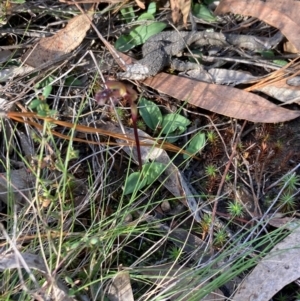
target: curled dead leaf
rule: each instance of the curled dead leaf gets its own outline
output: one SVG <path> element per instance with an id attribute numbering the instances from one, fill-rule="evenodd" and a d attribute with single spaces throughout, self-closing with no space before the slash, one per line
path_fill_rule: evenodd
<path id="1" fill-rule="evenodd" d="M 299 14 L 300 4 L 298 1 L 290 0 L 270 0 L 266 1 L 248 0 L 222 0 L 215 12 L 217 14 L 222 14 L 230 12 L 243 15 L 255 17 L 279 29 L 294 46 L 300 51 L 300 29 Z"/>
<path id="2" fill-rule="evenodd" d="M 56 61 L 62 56 L 72 51 L 79 46 L 85 37 L 87 32 L 90 27 L 90 22 L 87 16 L 83 14 L 84 15 L 79 15 L 70 20 L 66 27 L 59 31 L 54 36 L 41 39 L 34 47 L 33 49 L 29 49 L 22 57 L 21 60 L 28 65 L 35 68 L 40 66 L 47 62 Z M 89 13 L 90 15 L 93 13 Z"/>
<path id="3" fill-rule="evenodd" d="M 191 5 L 191 1 L 189 0 L 170 0 L 171 7 L 172 13 L 172 19 L 174 23 L 178 23 L 181 15 L 183 16 L 183 23 L 186 27 L 187 23 L 187 19 L 190 11 Z"/>
<path id="4" fill-rule="evenodd" d="M 136 4 L 142 9 L 145 9 L 145 4 L 140 0 L 135 0 Z"/>

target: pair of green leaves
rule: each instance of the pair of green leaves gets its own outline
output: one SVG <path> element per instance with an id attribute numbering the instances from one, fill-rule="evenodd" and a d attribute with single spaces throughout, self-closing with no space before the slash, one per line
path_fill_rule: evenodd
<path id="1" fill-rule="evenodd" d="M 132 193 L 141 189 L 148 185 L 151 185 L 163 172 L 166 168 L 166 165 L 161 163 L 155 162 L 151 162 L 153 163 L 147 163 L 143 165 L 142 170 L 141 172 L 135 172 L 129 175 L 126 180 L 124 190 L 124 194 L 126 195 Z"/>
<path id="2" fill-rule="evenodd" d="M 35 83 L 34 89 L 36 90 L 37 98 L 33 99 L 30 104 L 29 108 L 36 111 L 40 116 L 48 116 L 52 117 L 56 115 L 57 112 L 55 110 L 51 110 L 48 105 L 46 101 L 47 99 L 50 95 L 52 91 L 53 86 L 52 85 L 53 80 L 54 82 L 54 77 L 52 76 L 48 76 L 40 82 L 36 84 Z M 81 81 L 74 77 L 75 76 L 69 75 L 65 80 L 65 85 L 68 86 L 78 86 L 82 85 Z"/>
<path id="3" fill-rule="evenodd" d="M 164 22 L 155 22 L 154 14 L 156 13 L 156 2 L 151 2 L 148 7 L 147 12 L 140 15 L 137 19 L 139 21 L 150 21 L 149 24 L 145 24 L 133 27 L 128 35 L 121 35 L 117 40 L 114 45 L 116 49 L 120 51 L 125 52 L 139 45 L 144 44 L 147 39 L 156 34 L 159 33 L 165 29 L 166 25 Z M 127 23 L 128 23 L 135 19 L 136 16 L 132 7 L 131 7 L 121 10 L 121 12 Z"/>
<path id="4" fill-rule="evenodd" d="M 188 119 L 181 115 L 176 113 L 172 113 L 164 115 L 163 116 L 158 106 L 153 102 L 149 101 L 142 97 L 139 102 L 140 107 L 139 112 L 147 126 L 154 131 L 160 130 L 161 134 L 172 136 L 177 136 L 183 134 L 187 130 L 187 126 L 191 123 Z M 171 143 L 172 143 L 178 140 L 178 137 L 170 137 L 166 140 Z"/>
<path id="5" fill-rule="evenodd" d="M 142 25 L 136 26 L 130 31 L 128 35 L 121 35 L 117 40 L 115 44 L 115 48 L 120 51 L 125 52 L 139 45 L 143 44 L 152 36 L 164 30 L 167 25 L 163 22 L 155 22 L 155 18 L 154 16 L 157 10 L 156 4 L 155 2 L 151 2 L 148 7 L 147 12 L 143 13 L 137 19 L 134 11 L 132 7 L 129 7 L 121 10 L 121 14 L 122 14 L 126 22 L 129 23 L 136 19 L 139 21 L 149 21 L 149 24 L 146 23 Z M 196 17 L 200 18 L 208 22 L 215 22 L 217 19 L 206 6 L 211 3 L 211 0 L 205 0 L 206 5 L 200 4 L 195 4 L 192 9 L 193 13 Z"/>
<path id="6" fill-rule="evenodd" d="M 158 106 L 153 102 L 146 100 L 145 98 L 141 98 L 139 102 L 140 110 L 140 114 L 148 127 L 154 131 L 160 128 L 162 134 L 177 134 L 177 135 L 186 131 L 187 127 L 191 122 L 186 118 L 178 113 L 174 113 L 163 115 L 162 114 Z M 153 162 L 144 164 L 141 171 L 135 172 L 129 175 L 126 180 L 124 190 L 125 195 L 132 193 L 152 184 L 156 180 L 160 177 L 166 168 L 166 165 L 158 162 Z M 204 148 L 206 142 L 206 138 L 204 133 L 199 132 L 194 135 L 188 144 L 186 149 L 190 154 L 195 154 Z M 183 155 L 185 159 L 189 159 L 191 157 L 185 154 Z M 179 138 L 170 138 L 168 140 L 176 140 Z"/>
<path id="7" fill-rule="evenodd" d="M 262 57 L 269 60 L 272 60 L 273 63 L 278 65 L 282 67 L 283 67 L 289 63 L 285 60 L 277 59 L 275 59 L 275 55 L 273 50 L 266 50 L 261 52 Z"/>
<path id="8" fill-rule="evenodd" d="M 193 6 L 192 10 L 193 14 L 194 15 L 198 18 L 199 18 L 207 22 L 213 22 L 217 21 L 217 19 L 208 8 L 209 7 L 205 6 L 208 5 L 210 1 L 206 1 L 206 5 L 203 4 L 199 4 L 197 3 Z"/>
<path id="9" fill-rule="evenodd" d="M 191 123 L 187 118 L 183 116 L 178 113 L 172 113 L 164 115 L 163 116 L 158 106 L 153 102 L 149 101 L 142 97 L 139 102 L 140 109 L 139 110 L 141 116 L 148 127 L 154 131 L 160 130 L 160 134 L 171 136 L 178 136 L 186 132 L 187 128 Z M 192 154 L 195 154 L 203 149 L 206 143 L 206 138 L 204 133 L 198 132 L 190 141 L 187 146 L 186 151 Z M 168 137 L 166 140 L 171 143 L 175 142 L 180 138 L 176 137 Z M 190 157 L 184 154 L 184 159 L 188 159 Z"/>
<path id="10" fill-rule="evenodd" d="M 34 87 L 36 90 L 41 89 L 42 89 L 40 94 L 38 94 L 37 98 L 33 99 L 30 104 L 29 108 L 36 111 L 40 116 L 51 116 L 55 115 L 56 111 L 52 110 L 50 110 L 49 106 L 46 102 L 46 100 L 49 96 L 52 90 L 52 86 L 51 83 L 54 79 L 53 77 L 49 76 L 42 81 L 35 85 Z"/>

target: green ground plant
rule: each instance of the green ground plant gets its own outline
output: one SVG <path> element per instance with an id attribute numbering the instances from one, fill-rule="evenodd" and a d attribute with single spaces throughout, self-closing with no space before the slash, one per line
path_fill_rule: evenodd
<path id="1" fill-rule="evenodd" d="M 230 201 L 228 204 L 227 209 L 229 214 L 233 217 L 240 217 L 240 218 L 244 216 L 244 208 L 242 204 L 240 202 L 235 200 L 236 201 Z"/>
<path id="2" fill-rule="evenodd" d="M 69 129 L 63 125 L 55 125 L 48 120 L 37 120 L 36 115 L 24 118 L 28 123 L 23 124 L 1 118 L 2 143 L 0 149 L 1 178 L 6 180 L 7 202 L 1 212 L 1 256 L 10 250 L 18 254 L 30 253 L 39 256 L 45 266 L 45 272 L 37 269 L 8 269 L 2 272 L 0 294 L 0 300 L 38 300 L 36 293 L 44 293 L 43 300 L 50 300 L 52 296 L 51 289 L 58 283 L 72 297 L 78 300 L 109 300 L 108 293 L 117 276 L 128 273 L 130 278 L 129 290 L 136 300 L 151 301 L 174 300 L 199 301 L 220 287 L 236 283 L 245 277 L 270 250 L 289 233 L 284 227 L 269 231 L 268 220 L 274 210 L 291 214 L 297 210 L 300 178 L 296 173 L 287 172 L 266 197 L 270 197 L 270 205 L 275 204 L 266 218 L 260 219 L 256 216 L 241 226 L 233 218 L 244 218 L 245 213 L 242 204 L 237 201 L 226 202 L 228 195 L 225 186 L 233 181 L 244 182 L 251 178 L 250 188 L 265 187 L 274 181 L 269 170 L 265 174 L 257 159 L 257 153 L 247 158 L 250 167 L 256 170 L 248 175 L 242 167 L 248 163 L 241 160 L 243 147 L 237 147 L 241 152 L 230 162 L 230 151 L 232 147 L 233 125 L 240 125 L 237 120 L 213 117 L 190 111 L 186 104 L 180 105 L 169 114 L 164 114 L 155 100 L 151 101 L 144 97 L 138 103 L 142 119 L 138 126 L 160 140 L 179 144 L 180 148 L 198 156 L 200 160 L 181 153 L 168 153 L 170 161 L 164 164 L 151 160 L 144 162 L 139 171 L 132 154 L 125 153 L 125 144 L 96 132 L 80 133 L 75 129 L 75 125 L 90 125 L 94 129 L 118 119 L 129 125 L 124 109 L 116 106 L 116 115 L 112 116 L 112 107 L 98 107 L 90 92 L 95 90 L 98 69 L 76 66 L 74 78 L 66 78 L 62 87 L 52 85 L 53 80 L 61 77 L 69 66 L 62 64 L 56 73 L 46 70 L 27 78 L 20 78 L 10 83 L 12 88 L 29 86 L 31 90 L 23 95 L 22 105 L 42 116 L 52 116 L 62 121 L 72 122 L 74 126 Z M 144 43 L 147 38 L 166 27 L 166 23 L 156 21 L 161 13 L 154 2 L 149 3 L 146 11 L 134 10 L 131 1 L 116 14 L 112 8 L 98 12 L 103 26 L 119 50 L 131 49 Z M 177 181 L 170 184 L 181 191 L 181 195 L 174 197 L 164 186 L 166 179 L 165 170 L 171 162 L 178 168 Z M 224 178 L 225 185 L 218 193 L 202 192 L 203 179 L 219 188 L 222 172 L 228 163 L 229 171 Z M 194 13 L 208 22 L 216 21 L 207 7 L 210 0 L 193 6 Z M 19 172 L 26 171 L 26 182 L 33 178 L 31 185 L 15 189 L 11 171 Z M 75 80 L 77 72 L 87 78 L 83 85 L 79 85 Z M 196 131 L 189 128 L 201 116 L 201 128 Z M 220 154 L 219 158 L 206 152 L 206 145 Z M 30 33 L 41 27 L 39 14 Z M 30 14 L 25 10 L 17 19 L 27 20 Z M 162 201 L 169 201 L 171 205 L 167 211 L 162 208 Z M 194 217 L 195 210 L 201 211 L 201 219 L 197 222 Z M 115 20 L 114 26 L 105 27 L 105 20 Z M 99 52 L 99 46 L 90 43 L 91 51 Z M 186 201 L 193 196 L 196 200 L 188 206 Z M 54 136 L 53 129 L 66 136 Z M 258 181 L 260 177 L 267 180 L 265 184 Z M 95 39 L 90 32 L 87 41 Z M 184 178 L 187 188 L 180 185 Z M 57 20 L 57 15 L 51 15 L 51 20 Z M 262 196 L 262 189 L 254 192 Z M 71 15 L 77 14 L 77 10 L 71 10 Z M 18 195 L 23 196 L 18 203 Z M 296 292 L 292 295 L 299 299 Z"/>

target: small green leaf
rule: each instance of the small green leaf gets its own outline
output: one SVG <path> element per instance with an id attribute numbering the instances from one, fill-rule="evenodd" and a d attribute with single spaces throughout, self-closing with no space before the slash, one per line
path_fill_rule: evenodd
<path id="1" fill-rule="evenodd" d="M 163 115 L 162 126 L 162 133 L 167 134 L 169 134 L 175 131 L 179 128 L 184 129 L 183 131 L 185 130 L 187 126 L 191 123 L 187 118 L 179 114 L 175 113 L 171 113 L 164 116 Z"/>
<path id="2" fill-rule="evenodd" d="M 135 13 L 133 7 L 131 6 L 126 8 L 121 9 L 121 11 L 120 11 L 126 22 L 127 23 L 131 22 L 133 21 L 135 17 Z"/>
<path id="3" fill-rule="evenodd" d="M 135 46 L 143 44 L 148 39 L 152 36 L 156 34 L 161 32 L 166 27 L 166 23 L 162 22 L 155 22 L 148 25 L 142 25 L 138 26 L 130 31 L 129 35 L 132 39 L 133 40 L 129 42 L 135 45 Z"/>
<path id="4" fill-rule="evenodd" d="M 58 115 L 58 112 L 55 110 L 50 110 L 48 114 L 48 116 L 53 118 Z"/>
<path id="5" fill-rule="evenodd" d="M 72 242 L 70 245 L 70 249 L 74 249 L 72 250 L 79 248 L 80 246 L 80 241 L 74 241 L 76 242 Z"/>
<path id="6" fill-rule="evenodd" d="M 124 52 L 128 51 L 136 46 L 131 42 L 133 41 L 132 38 L 128 35 L 121 35 L 116 41 L 114 45 L 115 48 L 119 51 Z"/>
<path id="7" fill-rule="evenodd" d="M 136 27 L 130 31 L 129 35 L 121 35 L 117 40 L 114 45 L 117 50 L 120 51 L 125 52 L 135 47 L 136 46 L 143 44 L 148 39 L 152 36 L 162 31 L 166 26 L 166 24 L 162 22 L 155 22 L 148 25 L 141 25 Z"/>
<path id="8" fill-rule="evenodd" d="M 45 99 L 48 98 L 52 90 L 52 85 L 48 85 L 44 87 L 43 90 L 42 95 L 43 95 Z"/>
<path id="9" fill-rule="evenodd" d="M 196 153 L 201 151 L 205 146 L 206 142 L 206 138 L 204 133 L 203 133 L 200 132 L 193 136 L 193 137 L 190 141 L 186 149 L 186 151 L 187 151 L 192 154 L 196 154 Z M 183 155 L 184 159 L 188 159 L 189 157 L 189 156 L 185 154 Z"/>
<path id="10" fill-rule="evenodd" d="M 264 50 L 266 51 L 262 51 L 261 54 L 263 58 L 270 59 L 274 57 L 274 52 L 271 50 Z"/>
<path id="11" fill-rule="evenodd" d="M 32 100 L 28 107 L 31 109 L 36 109 L 41 103 L 42 102 L 38 99 L 33 99 L 35 100 Z"/>
<path id="12" fill-rule="evenodd" d="M 140 172 L 134 172 L 127 177 L 125 184 L 124 191 L 124 195 L 125 195 L 129 194 L 146 186 L 146 180 L 144 179 L 141 180 Z"/>
<path id="13" fill-rule="evenodd" d="M 201 4 L 195 4 L 193 10 L 193 14 L 197 17 L 203 19 L 205 21 L 209 22 L 213 22 L 217 20 L 217 19 L 205 5 Z"/>
<path id="14" fill-rule="evenodd" d="M 288 62 L 284 60 L 278 60 L 280 59 L 276 60 L 273 60 L 272 62 L 278 65 L 283 67 L 284 66 L 288 64 Z"/>
<path id="15" fill-rule="evenodd" d="M 43 110 L 39 110 L 38 108 L 37 113 L 38 115 L 43 117 L 47 117 L 47 112 Z"/>
<path id="16" fill-rule="evenodd" d="M 148 185 L 152 184 L 155 180 L 157 180 L 160 175 L 162 174 L 166 167 L 166 165 L 158 162 L 152 162 L 150 163 L 146 163 L 144 166 L 143 164 L 142 173 L 145 180 L 146 180 L 146 184 Z"/>
<path id="17" fill-rule="evenodd" d="M 153 183 L 162 174 L 166 167 L 166 165 L 161 163 L 155 162 L 151 162 L 153 163 L 146 163 L 142 168 L 142 177 L 140 172 L 135 172 L 129 175 L 127 179 L 126 180 L 124 190 L 124 195 L 126 195 L 138 190 L 142 189 L 144 187 Z"/>
<path id="18" fill-rule="evenodd" d="M 73 76 L 70 76 L 66 78 L 64 83 L 66 87 L 67 86 L 82 86 L 82 84 L 81 80 L 80 80 L 77 78 Z"/>
<path id="19" fill-rule="evenodd" d="M 152 3 L 149 3 L 147 11 L 147 13 L 154 15 L 156 13 L 157 7 L 155 2 L 150 2 Z"/>
<path id="20" fill-rule="evenodd" d="M 173 143 L 177 141 L 180 137 L 177 137 L 184 133 L 187 129 L 186 127 L 181 127 L 181 126 L 174 132 L 170 133 L 166 139 L 168 142 Z M 172 137 L 172 136 L 177 136 L 173 138 Z"/>
<path id="21" fill-rule="evenodd" d="M 154 102 L 146 100 L 145 98 L 141 98 L 139 102 L 140 109 L 139 110 L 141 116 L 146 124 L 150 129 L 154 130 L 159 126 L 162 121 L 163 118 L 159 108 Z"/>
<path id="22" fill-rule="evenodd" d="M 34 86 L 36 90 L 37 89 L 42 88 L 48 86 L 54 79 L 54 77 L 50 76 L 47 77 L 40 82 L 38 83 Z"/>
<path id="23" fill-rule="evenodd" d="M 138 17 L 138 20 L 155 20 L 154 16 L 151 14 L 147 12 L 142 14 Z"/>
<path id="24" fill-rule="evenodd" d="M 71 284 L 69 285 L 74 285 L 74 282 L 71 277 L 66 276 L 65 279 L 66 283 Z"/>

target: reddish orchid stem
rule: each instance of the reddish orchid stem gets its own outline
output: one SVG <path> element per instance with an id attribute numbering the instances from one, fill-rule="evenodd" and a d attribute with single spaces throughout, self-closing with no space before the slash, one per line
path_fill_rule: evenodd
<path id="1" fill-rule="evenodd" d="M 136 91 L 131 88 L 130 86 L 118 81 L 106 81 L 105 83 L 108 88 L 96 93 L 95 98 L 99 105 L 104 105 L 109 98 L 110 97 L 114 99 L 122 98 L 126 99 L 129 103 L 131 108 L 131 114 L 136 145 L 138 161 L 140 171 L 142 171 L 142 162 L 140 144 L 138 133 L 137 124 L 137 119 L 138 111 L 136 106 L 135 101 L 138 97 Z"/>
<path id="2" fill-rule="evenodd" d="M 140 172 L 142 172 L 142 163 L 141 154 L 140 143 L 138 134 L 137 123 L 137 118 L 138 112 L 137 107 L 134 101 L 130 101 L 131 103 L 131 111 L 133 126 L 134 133 L 136 144 L 137 153 L 138 161 Z"/>

